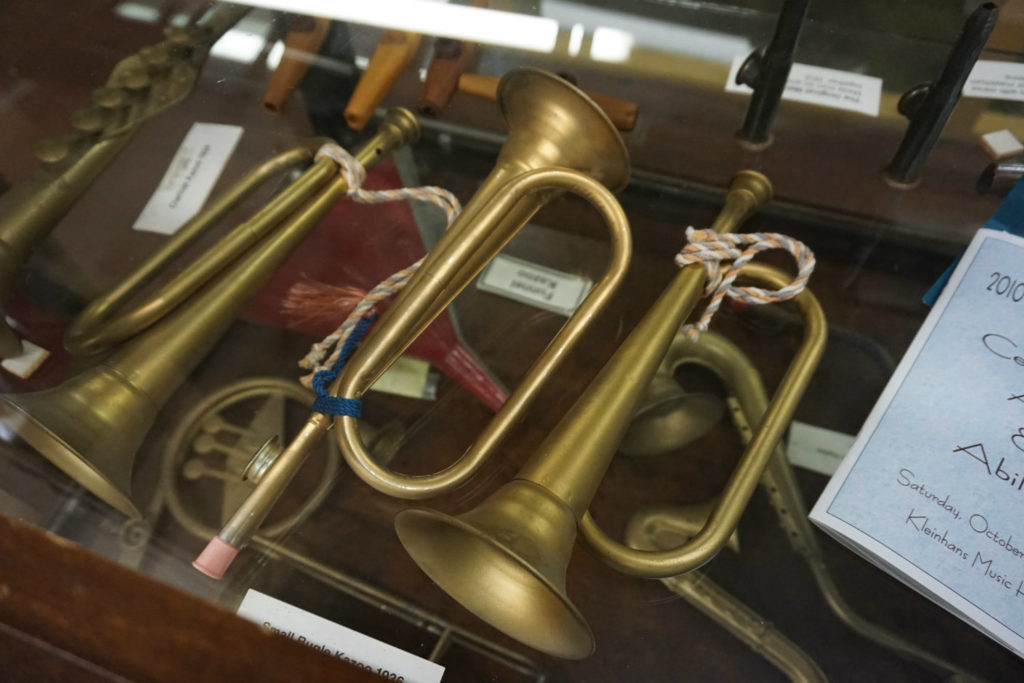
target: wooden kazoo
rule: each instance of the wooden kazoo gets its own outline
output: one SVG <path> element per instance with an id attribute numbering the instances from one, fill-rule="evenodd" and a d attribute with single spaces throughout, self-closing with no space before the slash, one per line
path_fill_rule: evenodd
<path id="1" fill-rule="evenodd" d="M 265 111 L 275 114 L 282 110 L 303 78 L 325 39 L 331 22 L 324 18 L 300 16 L 294 18 L 284 41 L 284 52 L 279 63 L 272 75 L 263 98 L 263 107 Z"/>
<path id="2" fill-rule="evenodd" d="M 475 42 L 438 37 L 434 43 L 434 54 L 421 90 L 417 98 L 416 109 L 422 115 L 434 118 L 439 116 L 447 106 L 458 89 L 459 79 L 474 62 L 478 46 Z M 483 9 L 488 5 L 487 0 L 474 0 L 467 5 Z"/>
<path id="3" fill-rule="evenodd" d="M 345 110 L 344 116 L 348 126 L 354 130 L 361 130 L 388 93 L 401 73 L 412 59 L 418 48 L 421 38 L 420 34 L 396 30 L 389 30 L 380 39 L 361 77 Z"/>

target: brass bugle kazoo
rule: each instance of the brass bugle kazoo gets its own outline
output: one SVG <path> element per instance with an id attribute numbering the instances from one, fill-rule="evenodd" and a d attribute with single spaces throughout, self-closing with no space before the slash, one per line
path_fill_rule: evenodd
<path id="1" fill-rule="evenodd" d="M 199 287 L 190 275 L 184 281 L 196 290 L 166 315 L 117 348 L 101 362 L 48 391 L 0 396 L 0 417 L 11 430 L 88 490 L 124 514 L 139 516 L 130 494 L 133 459 L 158 411 L 231 325 L 234 319 L 338 201 L 348 195 L 348 184 L 332 159 L 324 158 L 316 162 L 291 186 L 302 188 L 302 202 L 286 189 L 264 209 L 214 246 L 214 262 L 227 261 L 220 272 Z M 413 114 L 398 108 L 388 113 L 378 130 L 354 156 L 367 169 L 395 149 L 416 140 L 420 128 Z M 251 224 L 261 224 L 273 215 L 277 222 L 247 249 L 237 250 L 238 241 L 249 241 Z M 292 207 L 280 216 L 276 204 Z M 168 289 L 175 292 L 179 286 L 172 280 Z"/>
<path id="2" fill-rule="evenodd" d="M 50 233 L 76 202 L 128 144 L 142 123 L 152 116 L 184 99 L 190 92 L 210 46 L 249 10 L 244 6 L 218 3 L 188 30 L 184 44 L 170 37 L 158 47 L 169 49 L 174 45 L 183 48 L 176 53 L 173 72 L 162 76 L 155 92 L 144 98 L 131 96 L 121 82 L 127 73 L 144 73 L 144 59 L 138 54 L 127 57 L 116 65 L 105 87 L 97 91 L 93 98 L 100 111 L 91 113 L 89 125 L 75 116 L 71 124 L 79 131 L 77 137 L 56 141 L 45 141 L 36 149 L 42 167 L 0 197 L 0 359 L 15 356 L 21 352 L 21 340 L 5 320 L 2 307 L 15 283 L 22 265 L 33 251 Z"/>
<path id="3" fill-rule="evenodd" d="M 662 579 L 662 583 L 692 606 L 707 616 L 785 674 L 792 683 L 827 683 L 828 679 L 817 663 L 801 648 L 770 622 L 712 580 L 702 571 L 693 571 L 688 573 Z M 675 547 L 681 545 L 702 527 L 707 517 L 705 506 L 698 504 L 684 507 L 657 505 L 641 508 L 630 517 L 625 534 L 626 541 L 632 547 L 651 550 Z M 712 335 L 706 332 L 701 335 L 701 342 Z M 730 548 L 738 552 L 738 546 Z"/>
<path id="4" fill-rule="evenodd" d="M 826 605 L 840 621 L 857 634 L 950 680 L 982 680 L 968 670 L 910 641 L 905 637 L 862 616 L 843 598 L 825 562 L 824 554 L 810 521 L 797 479 L 781 443 L 774 450 L 762 474 L 761 483 L 775 512 L 786 540 L 807 565 Z M 732 418 L 744 444 L 749 442 L 769 404 L 769 399 L 759 372 L 746 354 L 726 338 L 707 331 L 696 342 L 678 334 L 668 354 L 673 366 L 693 364 L 703 367 L 719 378 L 730 396 Z M 652 544 L 665 547 L 659 536 L 684 533 L 690 536 L 704 526 L 709 511 L 704 503 L 682 507 L 663 505 L 645 507 L 633 514 L 628 524 L 627 536 L 638 542 L 630 545 Z M 752 632 L 735 619 L 747 608 L 741 605 L 726 605 L 717 600 L 707 601 L 707 578 L 697 573 L 663 579 L 667 585 L 746 642 L 751 643 Z M 654 455 L 676 450 L 686 442 L 661 425 L 638 413 L 630 429 L 640 455 Z M 784 663 L 759 642 L 754 649 L 785 670 Z M 649 432 L 646 438 L 639 437 L 641 431 Z"/>
<path id="5" fill-rule="evenodd" d="M 823 351 L 826 333 L 824 315 L 812 294 L 805 290 L 794 299 L 805 320 L 804 339 L 753 442 L 746 451 L 707 524 L 690 542 L 666 552 L 640 552 L 609 539 L 586 512 L 651 376 L 655 373 L 676 333 L 702 295 L 705 277 L 702 264 L 684 267 L 514 479 L 497 490 L 477 508 L 456 517 L 425 509 L 405 509 L 397 515 L 395 525 L 400 540 L 418 566 L 438 585 L 477 616 L 529 646 L 560 657 L 581 658 L 593 653 L 594 639 L 588 623 L 566 595 L 566 570 L 578 528 L 603 561 L 625 573 L 656 579 L 682 573 L 706 563 L 728 541 L 774 447 L 783 433 Z M 769 180 L 757 172 L 743 171 L 734 179 L 712 231 L 731 232 L 772 195 Z M 781 271 L 758 264 L 749 264 L 743 274 L 759 284 L 780 288 L 791 280 Z"/>
<path id="6" fill-rule="evenodd" d="M 646 578 L 662 578 L 679 574 L 698 568 L 714 557 L 732 534 L 762 474 L 791 420 L 797 405 L 824 351 L 827 335 L 825 316 L 817 300 L 809 290 L 805 290 L 793 299 L 804 321 L 804 336 L 795 357 L 778 388 L 742 458 L 729 480 L 702 530 L 682 547 L 662 552 L 648 552 L 636 551 L 612 540 L 600 529 L 587 512 L 580 521 L 580 530 L 586 540 L 608 564 L 625 573 Z M 786 286 L 791 279 L 779 270 L 753 262 L 742 270 L 742 276 L 768 287 L 779 288 Z"/>
<path id="7" fill-rule="evenodd" d="M 544 384 L 610 298 L 627 271 L 631 248 L 627 217 L 611 192 L 626 184 L 630 167 L 624 144 L 611 122 L 582 92 L 556 76 L 532 68 L 512 71 L 502 81 L 499 101 L 510 132 L 493 171 L 354 353 L 331 388 L 332 394 L 358 400 L 544 203 L 565 192 L 577 194 L 592 204 L 604 220 L 611 236 L 608 268 L 469 450 L 454 464 L 437 473 L 420 477 L 394 472 L 376 461 L 361 441 L 355 419 L 314 414 L 296 441 L 286 448 L 251 495 L 198 560 L 199 568 L 213 575 L 220 574 L 241 547 L 247 543 L 309 451 L 304 443 L 334 427 L 344 457 L 357 475 L 378 490 L 400 498 L 421 499 L 454 489 L 474 474 L 523 416 Z"/>

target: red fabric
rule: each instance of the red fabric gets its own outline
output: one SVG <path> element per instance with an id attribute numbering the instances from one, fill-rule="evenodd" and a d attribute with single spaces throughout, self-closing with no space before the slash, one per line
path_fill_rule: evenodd
<path id="1" fill-rule="evenodd" d="M 243 315 L 246 319 L 297 330 L 317 339 L 327 336 L 351 310 L 343 310 L 325 320 L 319 316 L 312 320 L 290 319 L 282 312 L 282 303 L 294 283 L 307 279 L 335 286 L 351 286 L 366 291 L 394 272 L 413 263 L 425 254 L 425 248 L 412 212 L 405 201 L 368 205 L 345 200 L 337 204 L 251 303 Z M 407 353 L 433 364 L 457 381 L 492 409 L 497 410 L 505 400 L 506 394 L 473 354 L 462 345 L 446 311 L 411 346 Z M 366 189 L 388 189 L 402 186 L 397 170 L 389 160 L 383 160 L 370 172 L 364 185 Z"/>

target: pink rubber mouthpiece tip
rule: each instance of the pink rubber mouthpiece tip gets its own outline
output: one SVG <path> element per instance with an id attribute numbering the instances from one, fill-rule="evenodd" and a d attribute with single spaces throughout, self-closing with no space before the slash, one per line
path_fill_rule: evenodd
<path id="1" fill-rule="evenodd" d="M 214 579 L 221 579 L 228 568 L 239 552 L 239 549 L 225 542 L 219 537 L 214 537 L 193 563 L 194 568 Z"/>

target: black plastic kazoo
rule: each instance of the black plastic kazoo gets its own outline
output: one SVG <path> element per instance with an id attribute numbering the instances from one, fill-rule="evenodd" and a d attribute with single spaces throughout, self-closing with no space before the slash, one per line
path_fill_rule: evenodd
<path id="1" fill-rule="evenodd" d="M 802 26 L 811 0 L 784 0 L 772 40 L 766 49 L 754 51 L 746 60 L 737 72 L 736 83 L 749 86 L 754 90 L 742 127 L 737 134 L 738 139 L 753 146 L 767 146 L 771 141 L 771 128 L 793 63 L 793 59 Z"/>
<path id="2" fill-rule="evenodd" d="M 907 130 L 894 156 L 885 169 L 885 178 L 893 184 L 903 186 L 913 184 L 960 98 L 963 86 L 994 28 L 998 14 L 998 8 L 993 2 L 986 2 L 974 10 L 965 23 L 962 31 L 948 58 L 941 74 L 935 82 L 916 86 L 902 96 L 898 106 L 899 112 L 910 119 Z"/>

